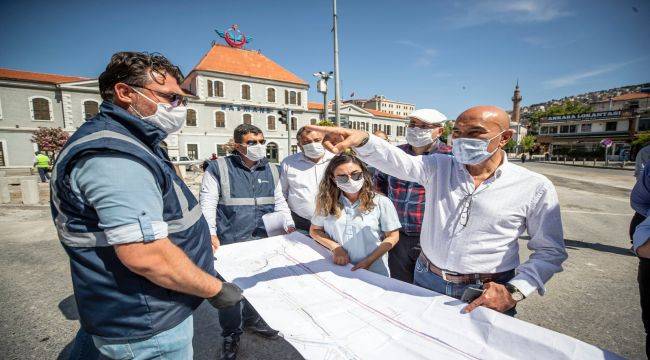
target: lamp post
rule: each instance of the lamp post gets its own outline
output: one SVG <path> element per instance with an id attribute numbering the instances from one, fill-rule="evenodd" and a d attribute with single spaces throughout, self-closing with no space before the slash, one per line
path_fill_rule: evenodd
<path id="1" fill-rule="evenodd" d="M 324 116 L 324 120 L 328 120 L 328 116 L 327 93 L 327 82 L 333 75 L 333 71 L 327 72 L 322 71 L 312 74 L 318 79 L 317 84 L 317 91 L 323 94 Z"/>
<path id="2" fill-rule="evenodd" d="M 340 110 L 339 106 L 340 102 L 340 78 L 339 63 L 338 34 L 338 30 L 337 25 L 338 21 L 336 0 L 333 0 L 333 20 L 334 60 L 335 86 L 335 101 L 334 105 L 335 115 L 335 125 L 340 127 Z"/>

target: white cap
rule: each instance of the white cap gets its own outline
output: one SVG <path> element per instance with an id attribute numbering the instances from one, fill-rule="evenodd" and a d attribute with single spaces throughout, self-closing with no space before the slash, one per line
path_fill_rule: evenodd
<path id="1" fill-rule="evenodd" d="M 442 124 L 448 120 L 446 116 L 440 112 L 434 109 L 418 109 L 409 114 L 408 117 L 412 117 L 424 122 L 428 124 Z"/>

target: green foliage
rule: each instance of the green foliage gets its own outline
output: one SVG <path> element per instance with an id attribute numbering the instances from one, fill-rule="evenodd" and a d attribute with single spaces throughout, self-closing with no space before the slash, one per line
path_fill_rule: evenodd
<path id="1" fill-rule="evenodd" d="M 631 144 L 634 146 L 644 146 L 649 143 L 650 143 L 650 132 L 642 132 L 638 133 L 635 140 L 633 140 Z"/>
<path id="2" fill-rule="evenodd" d="M 528 152 L 534 148 L 536 140 L 536 137 L 532 135 L 525 135 L 521 140 L 521 144 L 523 148 L 524 152 Z"/>
<path id="3" fill-rule="evenodd" d="M 322 126 L 331 126 L 331 127 L 335 126 L 334 122 L 331 122 L 333 121 L 326 119 L 324 119 L 317 122 L 317 125 Z"/>
<path id="4" fill-rule="evenodd" d="M 57 128 L 39 127 L 33 134 L 32 138 L 32 142 L 36 143 L 41 151 L 53 153 L 58 153 L 65 144 L 69 138 L 69 134 L 61 128 Z"/>
<path id="5" fill-rule="evenodd" d="M 447 140 L 449 136 L 451 136 L 454 123 L 453 121 L 446 121 L 443 126 L 443 131 L 440 137 L 440 139 L 441 141 L 446 143 Z"/>
<path id="6" fill-rule="evenodd" d="M 534 127 L 538 127 L 540 119 L 551 116 L 558 115 L 562 115 L 577 114 L 584 113 L 592 111 L 591 106 L 577 101 L 565 101 L 561 104 L 557 105 L 552 105 L 545 110 L 544 111 L 538 110 L 534 112 L 530 115 L 529 120 Z"/>
<path id="7" fill-rule="evenodd" d="M 517 144 L 515 140 L 514 139 L 510 139 L 506 145 L 502 148 L 507 152 L 511 152 L 514 150 L 515 150 Z"/>

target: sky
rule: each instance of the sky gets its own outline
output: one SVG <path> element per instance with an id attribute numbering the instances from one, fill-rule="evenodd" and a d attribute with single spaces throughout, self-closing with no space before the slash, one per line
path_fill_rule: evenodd
<path id="1" fill-rule="evenodd" d="M 524 105 L 575 94 L 650 81 L 650 0 L 404 0 L 398 1 L 338 0 L 341 98 L 368 98 L 378 93 L 395 100 L 413 103 L 419 108 L 436 108 L 452 119 L 471 106 L 488 103 L 510 109 L 514 84 L 519 79 Z M 124 50 L 161 52 L 188 74 L 209 49 L 212 41 L 224 42 L 214 33 L 237 23 L 244 34 L 253 38 L 248 48 L 257 50 L 310 83 L 310 101 L 322 101 L 322 96 L 315 91 L 314 72 L 333 70 L 331 0 L 132 1 L 28 1 L 0 1 L 0 67 L 40 72 L 97 78 L 113 53 Z M 334 88 L 330 81 L 330 100 Z"/>

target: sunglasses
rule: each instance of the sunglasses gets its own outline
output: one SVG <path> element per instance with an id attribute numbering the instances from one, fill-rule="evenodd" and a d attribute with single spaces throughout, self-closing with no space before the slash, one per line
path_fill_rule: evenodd
<path id="1" fill-rule="evenodd" d="M 360 180 L 363 176 L 363 173 L 358 171 L 359 172 L 353 172 L 352 174 L 338 175 L 334 176 L 335 182 L 343 184 L 349 182 L 349 179 L 356 181 Z"/>
<path id="2" fill-rule="evenodd" d="M 266 143 L 266 139 L 263 139 L 258 141 L 254 140 L 250 140 L 244 143 L 245 144 L 249 146 L 253 146 L 259 144 L 264 145 Z"/>
<path id="3" fill-rule="evenodd" d="M 126 84 L 130 86 L 148 90 L 155 94 L 157 96 L 165 100 L 173 107 L 177 107 L 182 105 L 185 106 L 188 102 L 185 96 L 175 93 L 166 93 L 158 91 L 144 87 Z"/>

